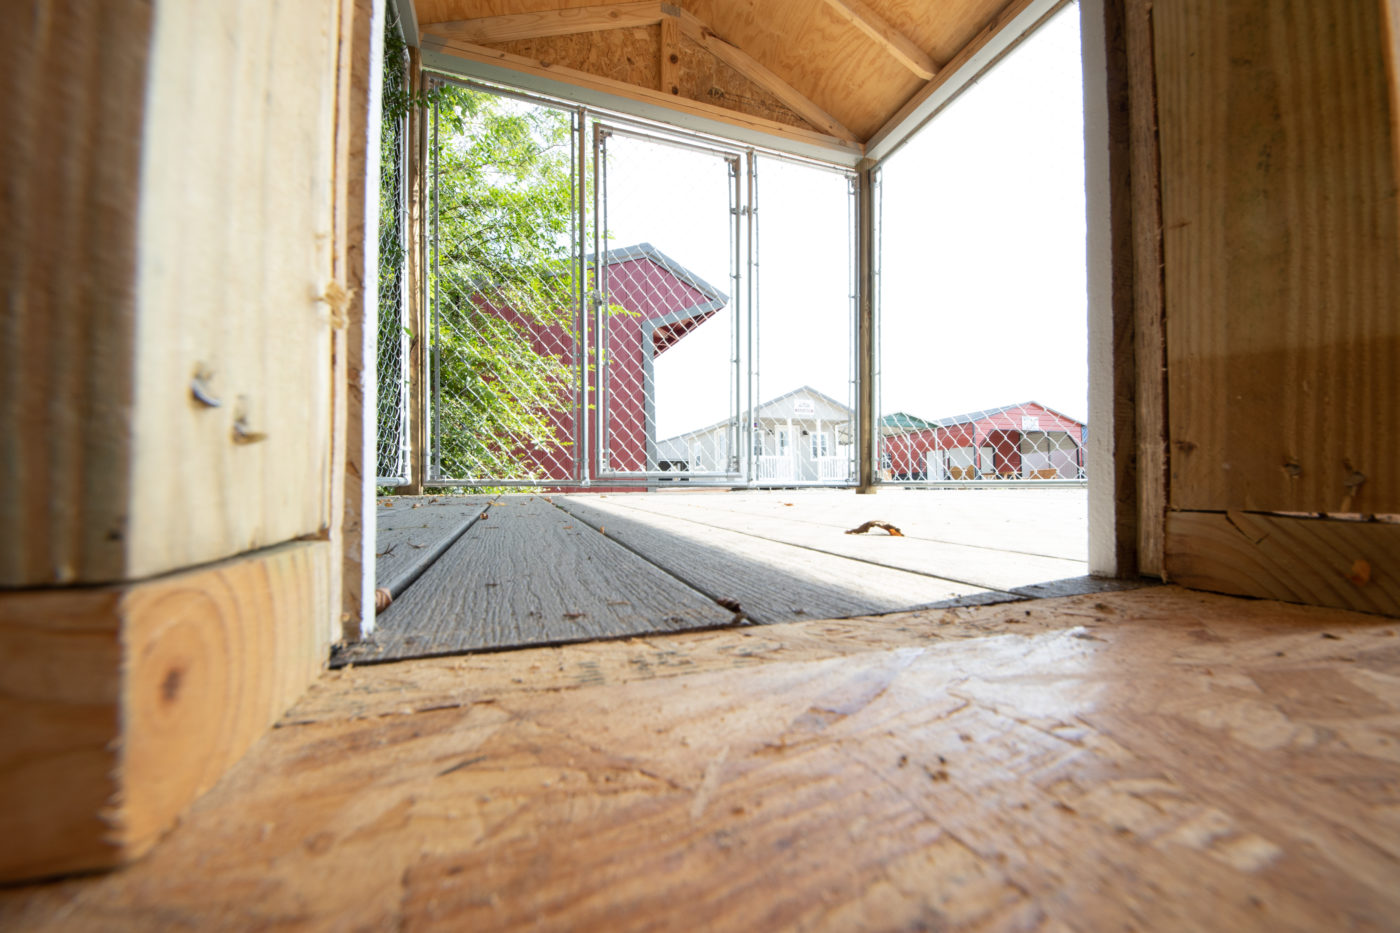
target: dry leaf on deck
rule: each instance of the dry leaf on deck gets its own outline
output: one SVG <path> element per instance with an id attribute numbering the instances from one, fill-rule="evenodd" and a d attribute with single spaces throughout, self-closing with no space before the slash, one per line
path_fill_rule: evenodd
<path id="1" fill-rule="evenodd" d="M 875 528 L 883 529 L 891 536 L 903 536 L 902 530 L 887 522 L 875 520 L 873 521 L 867 521 L 855 528 L 844 532 L 847 534 L 864 534 Z"/>

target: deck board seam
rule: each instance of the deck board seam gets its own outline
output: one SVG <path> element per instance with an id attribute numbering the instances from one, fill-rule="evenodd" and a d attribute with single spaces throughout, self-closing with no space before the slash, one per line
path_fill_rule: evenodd
<path id="1" fill-rule="evenodd" d="M 462 527 L 430 547 L 429 552 L 410 572 L 395 580 L 395 585 L 389 588 L 391 596 L 396 599 L 401 596 L 418 580 L 472 527 L 490 510 L 499 497 L 492 498 L 482 506 L 482 511 L 474 514 L 466 520 Z"/>
<path id="2" fill-rule="evenodd" d="M 912 539 L 933 543 L 991 551 L 1045 559 L 1087 564 L 1087 560 L 1065 556 L 1060 554 L 1049 554 L 973 543 L 936 537 L 927 537 L 916 534 L 905 534 Z M 818 528 L 838 528 L 838 525 L 797 517 L 781 516 L 764 516 L 751 512 L 731 507 L 720 506 L 719 510 L 746 517 L 769 517 Z M 670 517 L 674 513 L 657 511 L 638 507 L 639 511 Z M 712 524 L 711 527 L 726 527 Z M 737 532 L 739 530 L 726 528 Z M 702 524 L 710 523 L 696 522 Z"/>
<path id="3" fill-rule="evenodd" d="M 550 498 L 545 498 L 551 505 L 568 515 L 571 519 L 581 522 L 609 540 L 633 554 L 663 573 L 675 579 L 687 587 L 724 608 L 729 609 L 721 597 L 698 584 L 659 564 L 653 559 L 627 542 L 615 537 L 609 538 L 603 530 L 604 523 L 595 524 L 584 516 L 567 508 Z M 741 625 L 747 620 L 747 616 L 741 610 L 736 612 L 731 625 Z"/>
<path id="4" fill-rule="evenodd" d="M 895 568 L 877 561 L 838 553 L 813 546 L 778 540 L 764 535 L 674 515 L 652 512 L 645 509 L 635 508 L 619 503 L 619 508 L 650 515 L 662 515 L 666 518 L 711 528 L 715 528 L 773 543 L 801 549 L 829 556 L 917 575 L 941 581 L 948 582 L 1014 597 L 1028 598 L 1011 590 L 988 586 L 981 583 L 904 567 Z"/>

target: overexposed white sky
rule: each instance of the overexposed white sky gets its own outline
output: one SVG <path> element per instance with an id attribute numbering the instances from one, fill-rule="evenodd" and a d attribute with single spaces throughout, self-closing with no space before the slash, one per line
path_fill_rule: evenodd
<path id="1" fill-rule="evenodd" d="M 1082 88 L 1078 6 L 1071 4 L 959 97 L 882 165 L 881 346 L 880 412 L 906 411 L 928 419 L 1032 400 L 1083 420 L 1087 415 L 1087 315 Z"/>
<path id="2" fill-rule="evenodd" d="M 880 173 L 880 412 L 905 411 L 929 419 L 1033 399 L 1082 420 L 1087 414 L 1087 320 L 1082 102 L 1078 7 L 1070 5 L 958 98 L 882 165 Z M 761 157 L 758 174 L 758 403 L 807 384 L 845 403 L 851 402 L 850 204 L 847 180 L 838 173 Z M 729 171 L 723 158 L 618 137 L 609 140 L 608 229 L 611 248 L 647 241 L 721 290 L 732 294 Z M 661 439 L 727 418 L 735 403 L 731 395 L 731 316 L 728 308 L 688 335 L 656 361 L 657 435 Z M 740 341 L 741 390 L 747 383 L 747 334 Z M 737 298 L 746 308 L 748 284 Z"/>

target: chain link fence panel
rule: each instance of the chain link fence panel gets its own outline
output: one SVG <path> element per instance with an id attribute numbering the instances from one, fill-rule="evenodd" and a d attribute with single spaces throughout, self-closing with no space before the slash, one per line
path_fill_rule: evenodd
<path id="1" fill-rule="evenodd" d="M 429 177 L 429 255 L 432 310 L 431 357 L 431 481 L 485 486 L 571 483 L 581 479 L 582 368 L 585 364 L 580 313 L 581 266 L 578 256 L 577 112 L 501 93 L 443 83 L 433 89 Z"/>
<path id="2" fill-rule="evenodd" d="M 653 478 L 671 482 L 737 481 L 745 469 L 740 419 L 740 333 L 738 316 L 741 156 L 738 152 L 691 146 L 671 139 L 597 127 L 594 142 L 602 175 L 597 213 L 601 251 L 597 308 L 600 477 Z"/>

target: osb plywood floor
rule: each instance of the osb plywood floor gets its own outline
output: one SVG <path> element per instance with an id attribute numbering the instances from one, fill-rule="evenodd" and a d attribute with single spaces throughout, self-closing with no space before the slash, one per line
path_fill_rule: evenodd
<path id="1" fill-rule="evenodd" d="M 0 927 L 25 929 L 666 930 L 1391 930 L 1400 924 L 1400 641 L 1395 620 L 1161 588 L 830 622 L 806 622 L 345 669 L 327 675 L 145 860 L 118 874 L 0 892 Z"/>

